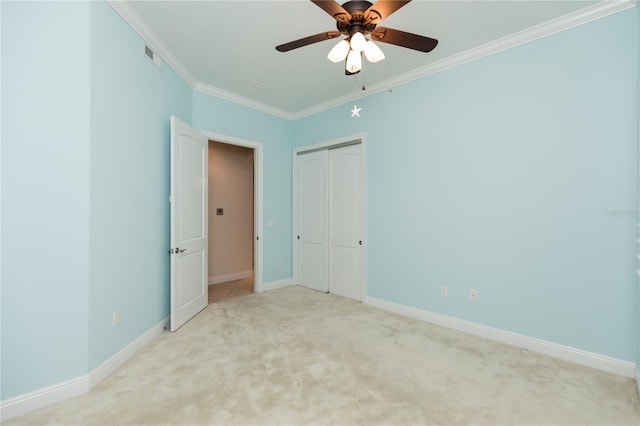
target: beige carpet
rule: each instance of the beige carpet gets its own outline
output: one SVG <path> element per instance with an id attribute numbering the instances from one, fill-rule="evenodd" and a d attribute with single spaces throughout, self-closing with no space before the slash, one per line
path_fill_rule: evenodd
<path id="1" fill-rule="evenodd" d="M 210 305 L 176 333 L 165 333 L 88 394 L 13 421 L 7 424 L 117 425 L 168 424 L 197 425 L 305 425 L 324 424 L 357 425 L 488 424 L 492 425 L 539 424 L 567 425 L 571 424 L 640 425 L 640 407 L 633 381 L 381 311 L 351 300 L 298 287 L 289 287 L 272 292 L 232 298 Z"/>

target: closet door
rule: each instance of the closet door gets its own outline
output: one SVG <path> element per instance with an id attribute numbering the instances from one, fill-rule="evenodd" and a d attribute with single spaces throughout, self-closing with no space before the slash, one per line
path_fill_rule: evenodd
<path id="1" fill-rule="evenodd" d="M 357 144 L 329 150 L 329 201 L 328 205 L 329 223 L 329 292 L 362 301 L 363 295 L 362 287 L 363 283 L 363 205 L 361 145 Z"/>
<path id="2" fill-rule="evenodd" d="M 328 152 L 325 150 L 299 155 L 297 159 L 298 185 L 297 201 L 298 221 L 297 225 L 298 231 L 298 284 L 307 287 L 328 293 L 328 218 L 327 193 L 328 179 L 327 173 Z"/>

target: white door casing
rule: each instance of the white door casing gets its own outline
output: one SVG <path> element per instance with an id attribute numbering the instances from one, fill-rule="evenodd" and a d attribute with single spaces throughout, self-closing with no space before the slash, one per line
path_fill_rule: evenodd
<path id="1" fill-rule="evenodd" d="M 232 145 L 246 147 L 254 150 L 254 272 L 254 292 L 260 292 L 264 291 L 262 286 L 263 242 L 262 238 L 263 216 L 263 155 L 264 148 L 262 143 L 204 130 L 200 132 L 205 135 L 210 141 L 214 141 Z"/>
<path id="2" fill-rule="evenodd" d="M 171 264 L 171 295 L 170 330 L 175 331 L 208 305 L 208 202 L 208 138 L 174 117 L 171 117 L 171 214 L 171 246 L 170 250 Z"/>
<path id="3" fill-rule="evenodd" d="M 329 191 L 328 195 L 329 229 L 329 291 L 342 296 L 362 300 L 362 271 L 363 233 L 363 204 L 361 150 L 361 144 L 355 144 L 329 150 Z"/>
<path id="4" fill-rule="evenodd" d="M 298 270 L 298 284 L 310 288 L 325 292 L 329 291 L 328 284 L 328 253 L 327 242 L 328 238 L 327 209 L 327 185 L 328 155 L 326 150 L 299 155 L 297 159 L 297 210 L 298 214 L 297 221 Z"/>

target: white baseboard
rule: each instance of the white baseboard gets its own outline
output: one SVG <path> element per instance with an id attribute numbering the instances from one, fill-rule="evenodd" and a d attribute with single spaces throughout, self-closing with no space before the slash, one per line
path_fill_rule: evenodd
<path id="1" fill-rule="evenodd" d="M 262 284 L 261 289 L 259 289 L 260 292 L 271 291 L 281 288 L 294 285 L 296 284 L 292 278 L 289 278 L 287 279 L 265 283 Z"/>
<path id="2" fill-rule="evenodd" d="M 90 389 L 94 387 L 144 348 L 148 344 L 163 333 L 164 329 L 169 322 L 169 318 L 167 317 L 152 327 L 147 331 L 92 371 L 88 376 Z"/>
<path id="3" fill-rule="evenodd" d="M 242 279 L 249 278 L 253 276 L 253 270 L 243 271 L 234 273 L 212 276 L 208 278 L 208 284 L 211 285 L 218 284 L 231 281 Z"/>
<path id="4" fill-rule="evenodd" d="M 0 403 L 0 422 L 4 422 L 36 411 L 52 405 L 87 393 L 96 385 L 107 377 L 163 332 L 164 327 L 168 322 L 168 317 L 161 321 L 88 374 L 80 377 L 8 399 Z"/>
<path id="5" fill-rule="evenodd" d="M 56 384 L 3 401 L 0 405 L 0 422 L 4 422 L 36 411 L 66 400 L 85 394 L 90 390 L 89 383 L 89 379 L 86 375 L 81 377 Z"/>
<path id="6" fill-rule="evenodd" d="M 381 309 L 427 322 L 465 332 L 474 335 L 525 349 L 577 364 L 586 366 L 618 375 L 632 378 L 636 375 L 637 368 L 634 363 L 590 352 L 519 334 L 468 321 L 463 320 L 371 297 L 366 297 L 364 303 Z"/>

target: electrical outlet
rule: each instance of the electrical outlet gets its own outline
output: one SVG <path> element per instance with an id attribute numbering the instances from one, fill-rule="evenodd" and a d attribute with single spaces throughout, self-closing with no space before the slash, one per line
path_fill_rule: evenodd
<path id="1" fill-rule="evenodd" d="M 113 326 L 115 327 L 119 325 L 120 323 L 120 314 L 119 310 L 117 310 L 113 312 Z"/>
<path id="2" fill-rule="evenodd" d="M 469 293 L 469 299 L 472 301 L 476 301 L 477 299 L 477 291 L 475 289 L 471 289 Z"/>
<path id="3" fill-rule="evenodd" d="M 448 295 L 448 288 L 443 286 L 442 288 L 441 286 L 440 293 L 441 297 L 447 297 Z"/>

